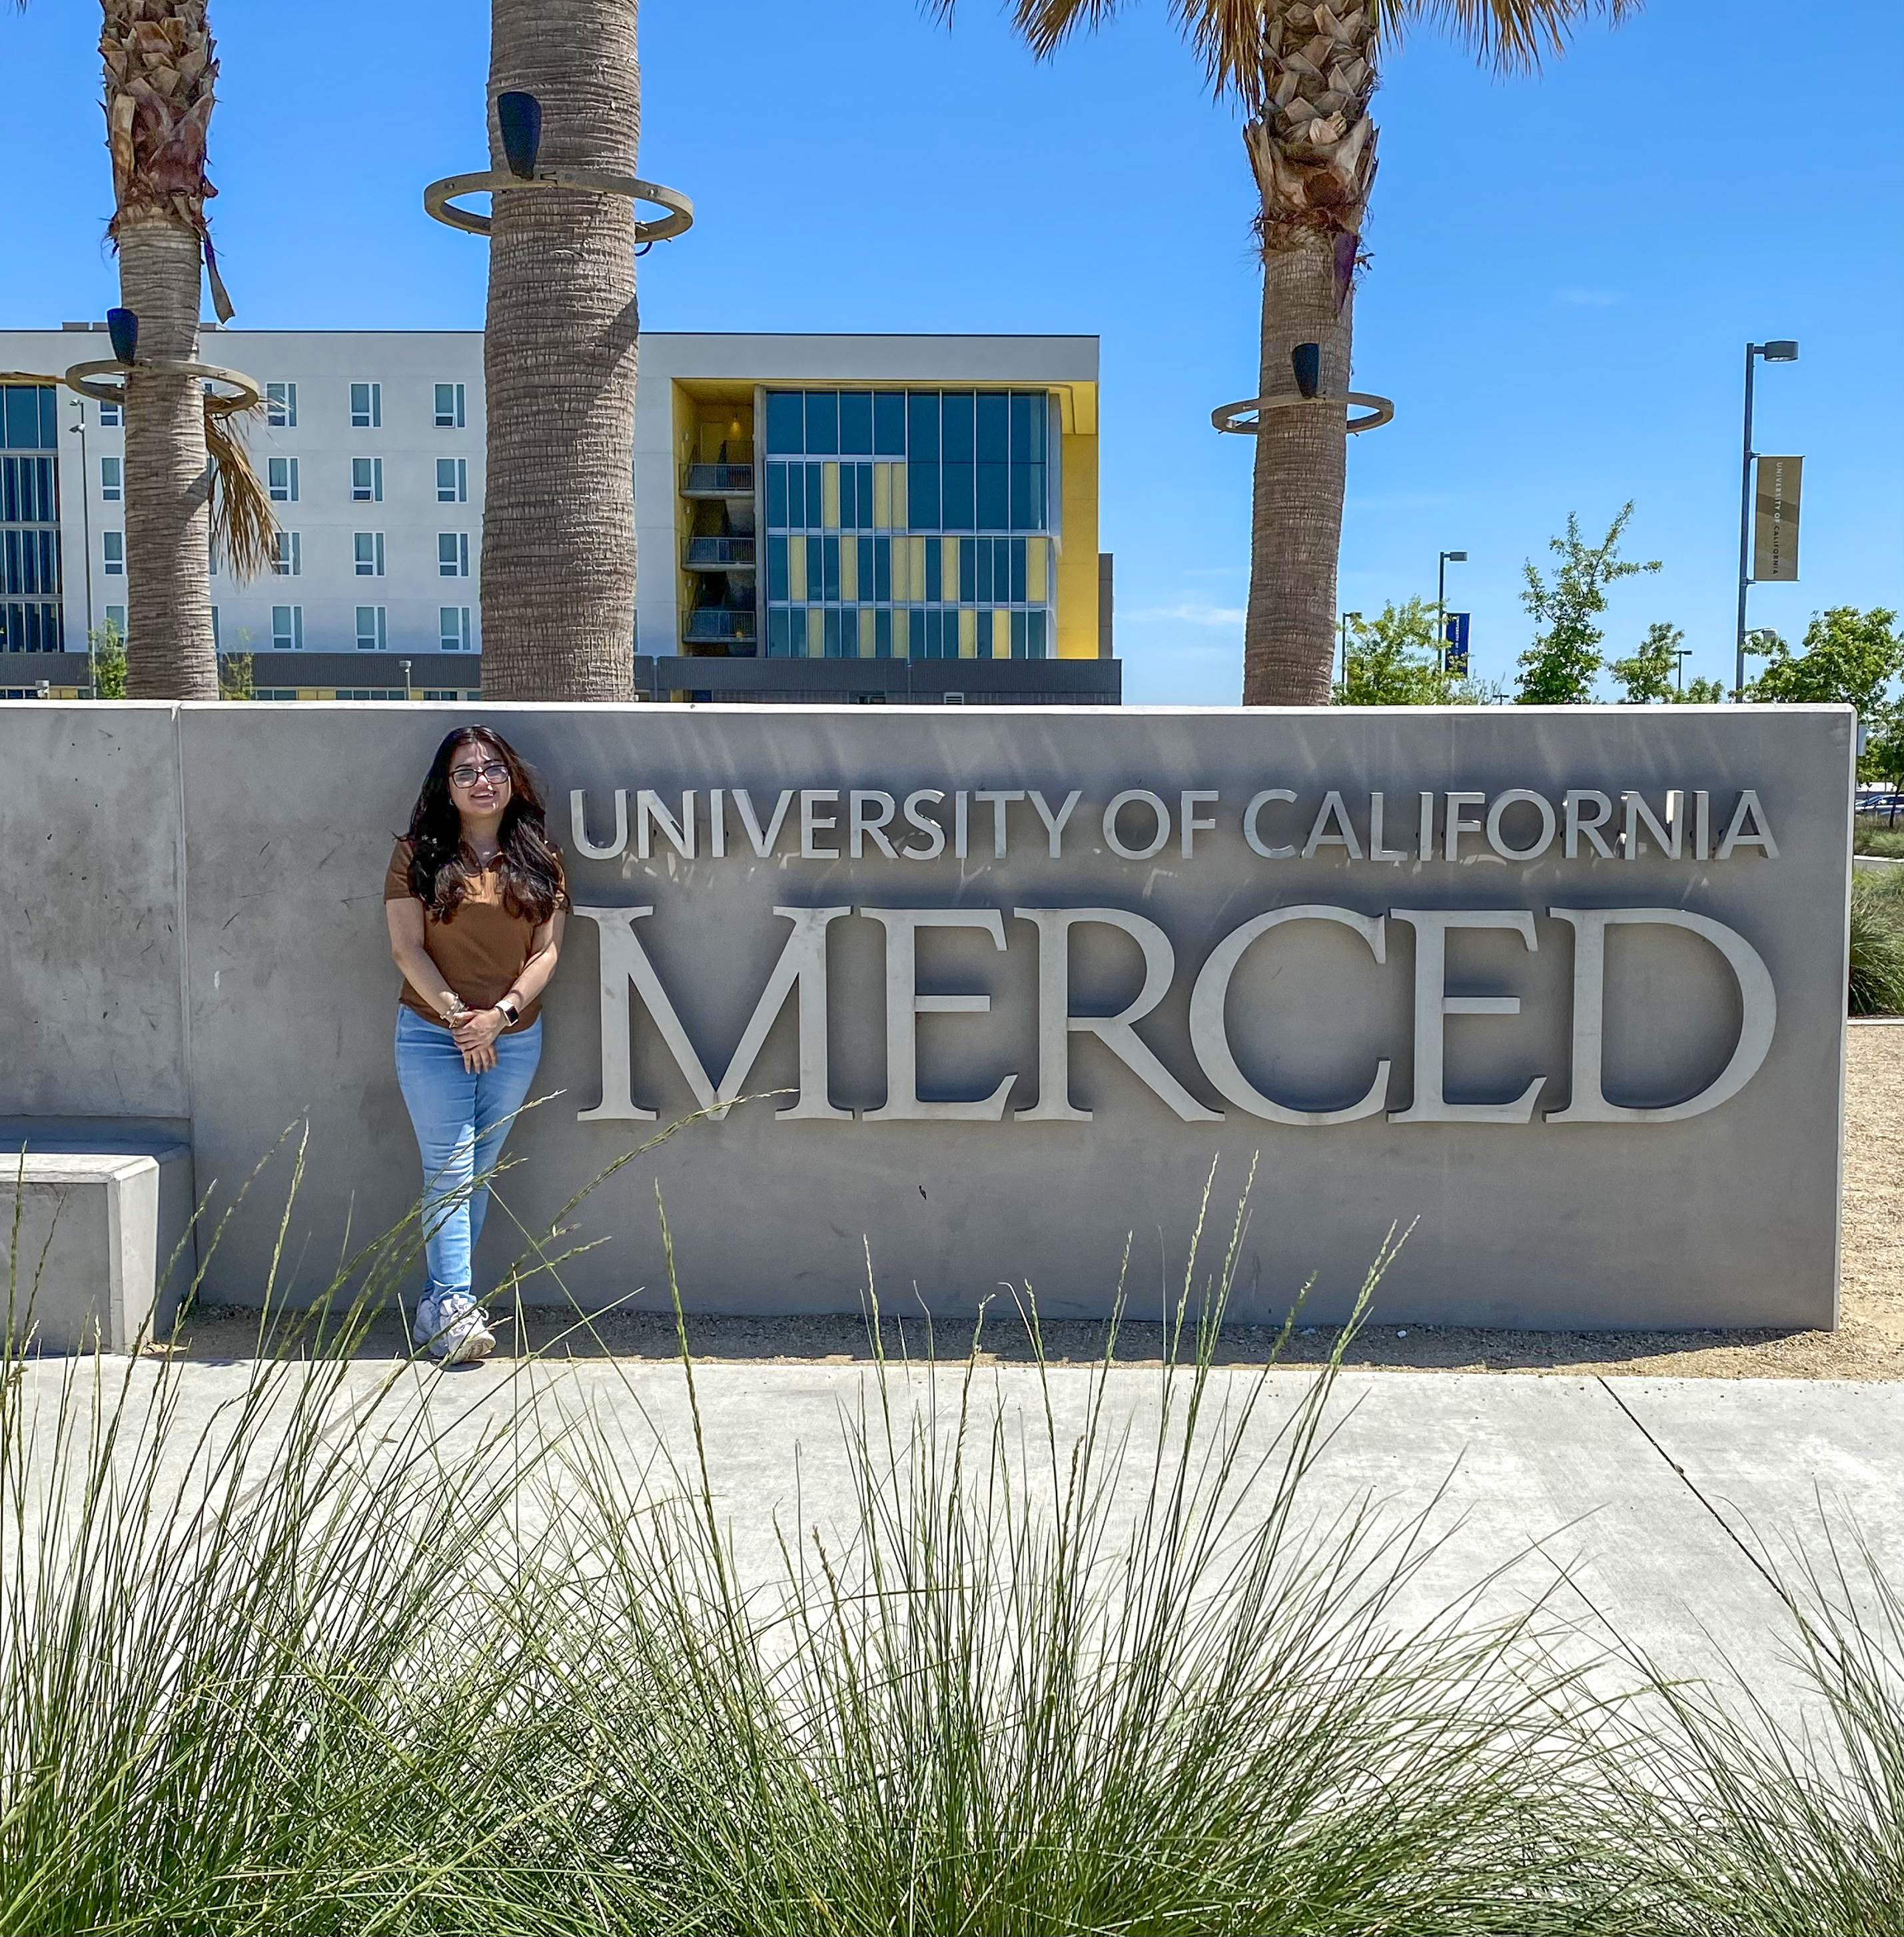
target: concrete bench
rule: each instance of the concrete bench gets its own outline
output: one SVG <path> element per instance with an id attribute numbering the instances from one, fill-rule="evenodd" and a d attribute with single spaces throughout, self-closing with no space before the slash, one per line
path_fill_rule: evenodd
<path id="1" fill-rule="evenodd" d="M 154 1144 L 144 1149 L 19 1147 L 0 1151 L 0 1322 L 16 1351 L 28 1332 L 32 1348 L 43 1351 L 129 1351 L 144 1337 L 166 1336 L 195 1270 L 189 1232 L 193 1200 L 191 1150 L 183 1143 Z"/>

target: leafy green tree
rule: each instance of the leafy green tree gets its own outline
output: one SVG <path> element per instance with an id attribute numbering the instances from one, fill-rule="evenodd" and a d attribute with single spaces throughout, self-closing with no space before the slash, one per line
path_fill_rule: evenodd
<path id="1" fill-rule="evenodd" d="M 1373 621 L 1357 613 L 1343 615 L 1349 635 L 1346 677 L 1334 684 L 1334 703 L 1349 705 L 1455 705 L 1477 703 L 1479 696 L 1473 684 L 1445 670 L 1433 606 L 1417 597 L 1398 607 L 1391 602 Z"/>
<path id="2" fill-rule="evenodd" d="M 221 655 L 219 663 L 221 698 L 229 701 L 251 701 L 255 696 L 253 656 L 249 653 L 235 653 Z"/>
<path id="3" fill-rule="evenodd" d="M 1619 544 L 1635 509 L 1628 500 L 1597 544 L 1589 544 L 1581 536 L 1577 514 L 1570 514 L 1565 535 L 1550 539 L 1550 549 L 1561 561 L 1548 582 L 1530 560 L 1526 564 L 1522 603 L 1542 629 L 1537 631 L 1529 650 L 1521 656 L 1517 703 L 1534 705 L 1580 705 L 1591 701 L 1595 679 L 1605 663 L 1600 649 L 1605 633 L 1595 622 L 1606 608 L 1606 587 L 1624 577 L 1661 570 L 1660 561 L 1635 562 L 1620 556 Z"/>
<path id="4" fill-rule="evenodd" d="M 100 699 L 117 699 L 127 697 L 128 659 L 124 635 L 118 625 L 110 618 L 104 626 L 92 629 L 88 635 L 92 663 L 92 697 Z"/>
<path id="5" fill-rule="evenodd" d="M 1688 683 L 1682 691 L 1673 696 L 1675 699 L 1685 704 L 1711 705 L 1721 703 L 1726 699 L 1727 690 L 1723 683 L 1715 679 L 1698 677 Z"/>
<path id="6" fill-rule="evenodd" d="M 1842 703 L 1853 705 L 1867 723 L 1875 728 L 1887 714 L 1890 684 L 1904 668 L 1904 635 L 1897 628 L 1896 612 L 1880 608 L 1864 612 L 1847 605 L 1814 615 L 1797 653 L 1775 632 L 1755 631 L 1748 644 L 1748 653 L 1767 659 L 1766 669 L 1747 689 L 1748 696 L 1757 701 L 1787 703 Z"/>
<path id="7" fill-rule="evenodd" d="M 1661 621 L 1651 624 L 1643 641 L 1632 656 L 1612 662 L 1608 670 L 1625 690 L 1624 703 L 1637 705 L 1672 702 L 1676 695 L 1677 648 L 1684 636 L 1683 630 Z"/>

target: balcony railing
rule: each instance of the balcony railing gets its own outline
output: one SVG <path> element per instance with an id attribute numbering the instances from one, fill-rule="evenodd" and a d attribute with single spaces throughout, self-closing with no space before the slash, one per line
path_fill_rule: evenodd
<path id="1" fill-rule="evenodd" d="M 755 563 L 754 538 L 722 535 L 694 535 L 688 540 L 686 563 L 689 569 L 725 570 L 737 568 L 752 568 Z"/>
<path id="2" fill-rule="evenodd" d="M 686 467 L 683 493 L 688 496 L 749 497 L 753 493 L 753 467 L 752 464 L 692 463 Z"/>
<path id="3" fill-rule="evenodd" d="M 710 607 L 696 610 L 687 614 L 683 635 L 684 643 L 709 644 L 754 641 L 756 636 L 755 614 L 751 611 Z"/>

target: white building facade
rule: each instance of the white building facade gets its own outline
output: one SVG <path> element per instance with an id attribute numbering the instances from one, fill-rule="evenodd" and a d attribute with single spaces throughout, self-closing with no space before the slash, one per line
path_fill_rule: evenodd
<path id="1" fill-rule="evenodd" d="M 1097 553 L 1097 339 L 1087 338 L 646 334 L 640 338 L 634 483 L 637 547 L 637 689 L 655 698 L 981 698 L 1115 699 L 1107 626 L 1108 563 Z M 254 692 L 280 698 L 474 697 L 480 689 L 481 540 L 485 473 L 483 338 L 480 331 L 216 331 L 207 326 L 201 356 L 255 379 L 268 400 L 250 444 L 280 529 L 273 571 L 240 584 L 213 559 L 211 592 L 220 653 L 250 655 Z M 114 408 L 20 381 L 109 356 L 101 323 L 0 334 L 0 366 L 12 380 L 0 406 L 0 690 L 80 691 L 88 638 L 126 621 L 123 432 Z M 42 488 L 50 464 L 58 480 L 53 503 Z"/>

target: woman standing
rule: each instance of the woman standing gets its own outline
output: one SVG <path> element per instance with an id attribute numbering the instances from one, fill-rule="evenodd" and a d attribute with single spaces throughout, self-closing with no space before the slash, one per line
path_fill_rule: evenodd
<path id="1" fill-rule="evenodd" d="M 395 1033 L 396 1072 L 422 1156 L 427 1281 L 413 1324 L 415 1341 L 449 1364 L 483 1359 L 495 1341 L 472 1290 L 472 1256 L 487 1208 L 488 1187 L 471 1182 L 494 1169 L 513 1117 L 522 1106 L 540 1056 L 540 998 L 556 964 L 567 899 L 562 862 L 546 830 L 544 806 L 529 770 L 499 733 L 474 725 L 453 730 L 438 747 L 412 812 L 407 836 L 397 841 L 385 878 L 384 900 L 392 956 L 403 978 Z"/>

